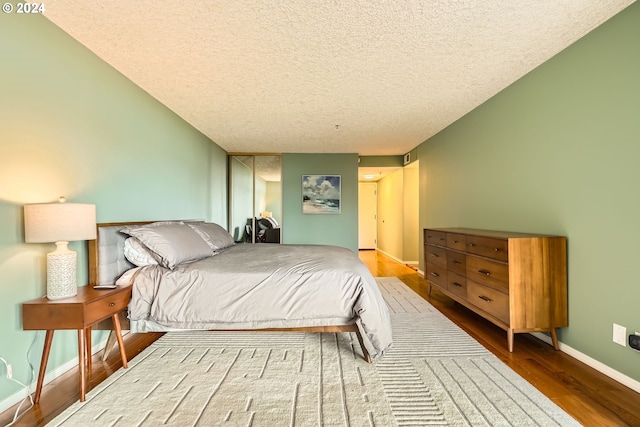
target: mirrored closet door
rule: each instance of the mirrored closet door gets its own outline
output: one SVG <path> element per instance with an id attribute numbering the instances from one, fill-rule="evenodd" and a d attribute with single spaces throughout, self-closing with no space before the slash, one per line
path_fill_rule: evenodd
<path id="1" fill-rule="evenodd" d="M 229 158 L 229 232 L 237 243 L 281 243 L 282 209 L 281 156 L 270 154 L 231 154 Z"/>

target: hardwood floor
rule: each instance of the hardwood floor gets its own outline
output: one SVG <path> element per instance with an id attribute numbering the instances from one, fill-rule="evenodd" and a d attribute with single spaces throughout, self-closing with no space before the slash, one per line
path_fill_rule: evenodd
<path id="1" fill-rule="evenodd" d="M 517 334 L 513 353 L 508 353 L 505 332 L 436 291 L 429 297 L 427 282 L 416 271 L 374 251 L 360 251 L 360 257 L 375 277 L 395 276 L 417 292 L 518 373 L 585 426 L 640 426 L 640 394 L 622 385 L 562 352 L 554 351 L 551 346 L 532 336 L 525 334 Z M 24 415 L 14 426 L 43 426 L 79 398 L 77 370 L 73 369 L 44 387 L 41 402 Z M 101 353 L 93 357 L 93 369 L 88 386 L 89 391 L 122 366 L 117 351 L 113 351 L 105 363 L 101 361 Z M 158 338 L 161 334 L 133 334 L 124 338 L 128 359 L 132 358 Z M 11 422 L 15 411 L 15 407 L 0 414 L 0 426 L 4 426 Z"/>
<path id="2" fill-rule="evenodd" d="M 528 334 L 516 334 L 513 353 L 508 352 L 507 345 L 506 332 L 435 290 L 432 295 L 428 297 L 428 284 L 420 274 L 408 267 L 395 262 L 389 258 L 374 251 L 360 251 L 360 257 L 375 277 L 396 276 L 424 298 L 493 353 L 499 358 L 582 424 L 586 426 L 640 426 L 640 394 L 617 382 L 565 353 L 553 350 L 552 346 Z"/>
<path id="3" fill-rule="evenodd" d="M 73 403 L 80 399 L 78 370 L 74 368 L 43 387 L 40 402 L 23 415 L 13 426 L 44 426 Z M 89 391 L 117 370 L 123 366 L 119 353 L 116 349 L 111 352 L 106 362 L 102 362 L 102 352 L 95 355 L 92 359 L 93 368 L 87 382 L 87 391 Z M 163 333 L 146 333 L 144 334 L 130 334 L 124 337 L 127 359 L 130 360 L 160 337 Z M 18 404 L 0 414 L 0 426 L 5 426 L 12 422 Z M 21 409 L 21 413 L 30 403 L 26 402 Z"/>

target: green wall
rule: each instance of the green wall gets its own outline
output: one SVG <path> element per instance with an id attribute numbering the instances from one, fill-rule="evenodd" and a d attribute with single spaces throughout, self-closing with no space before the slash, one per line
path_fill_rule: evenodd
<path id="1" fill-rule="evenodd" d="M 54 201 L 62 194 L 71 202 L 96 203 L 98 222 L 187 218 L 201 218 L 226 224 L 226 153 L 216 145 L 43 17 L 30 15 L 0 14 L 0 21 L 0 184 L 0 349 L 0 356 L 13 365 L 14 378 L 26 384 L 32 380 L 26 356 L 33 361 L 37 373 L 45 333 L 21 330 L 21 303 L 46 294 L 45 254 L 53 250 L 54 244 L 23 244 L 23 204 Z M 62 331 L 54 335 L 48 373 L 77 356 L 76 332 Z M 78 283 L 87 283 L 86 242 L 71 242 L 70 247 L 78 252 Z M 0 370 L 0 410 L 20 388 L 4 378 L 3 366 Z M 94 343 L 104 339 L 104 332 L 95 332 Z"/>
<path id="2" fill-rule="evenodd" d="M 284 153 L 283 158 L 283 204 L 282 235 L 283 243 L 290 244 L 325 244 L 341 246 L 350 249 L 357 254 L 358 248 L 358 154 L 300 154 Z M 302 214 L 302 175 L 341 175 L 341 214 Z"/>
<path id="3" fill-rule="evenodd" d="M 640 4 L 636 3 L 466 116 L 418 147 L 420 174 L 420 227 L 458 226 L 564 235 L 568 237 L 569 327 L 560 331 L 560 340 L 571 347 L 636 380 L 640 380 L 640 352 L 612 343 L 612 323 L 627 326 L 627 333 L 640 332 L 638 268 L 640 257 L 640 191 L 640 166 Z"/>
<path id="4" fill-rule="evenodd" d="M 358 167 L 403 167 L 403 155 L 397 155 L 395 156 L 359 156 Z"/>

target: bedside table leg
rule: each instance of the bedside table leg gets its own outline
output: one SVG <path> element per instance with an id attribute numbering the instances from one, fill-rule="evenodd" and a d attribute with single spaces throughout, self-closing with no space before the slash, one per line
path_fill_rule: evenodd
<path id="1" fill-rule="evenodd" d="M 46 333 L 41 362 L 37 383 L 35 394 L 34 403 L 38 405 L 40 398 L 45 374 L 52 341 L 54 333 L 54 330 L 47 330 Z"/>
<path id="2" fill-rule="evenodd" d="M 117 313 L 112 316 L 115 330 L 116 337 L 118 342 L 121 358 L 124 368 L 128 368 L 127 359 L 124 345 L 121 330 L 118 314 Z"/>
<path id="3" fill-rule="evenodd" d="M 102 359 L 103 362 L 106 361 L 110 353 L 110 352 L 114 347 L 116 342 L 116 338 L 115 331 L 111 330 L 108 337 L 107 342 L 104 349 Z"/>
<path id="4" fill-rule="evenodd" d="M 82 329 L 78 329 L 78 339 L 79 371 L 80 377 L 79 381 L 80 385 L 80 402 L 85 401 L 86 389 L 86 363 L 85 359 L 86 353 L 85 330 L 84 328 Z"/>
<path id="5" fill-rule="evenodd" d="M 92 346 L 92 342 L 91 327 L 89 327 L 85 329 L 85 337 L 86 343 L 85 347 L 86 351 L 87 369 L 87 373 L 90 377 L 92 373 L 92 355 L 91 350 Z"/>

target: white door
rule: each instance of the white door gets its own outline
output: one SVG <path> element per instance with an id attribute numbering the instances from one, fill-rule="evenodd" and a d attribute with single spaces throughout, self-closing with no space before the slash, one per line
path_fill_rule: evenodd
<path id="1" fill-rule="evenodd" d="M 359 249 L 375 249 L 377 236 L 377 183 L 359 183 L 358 198 L 358 223 Z"/>

